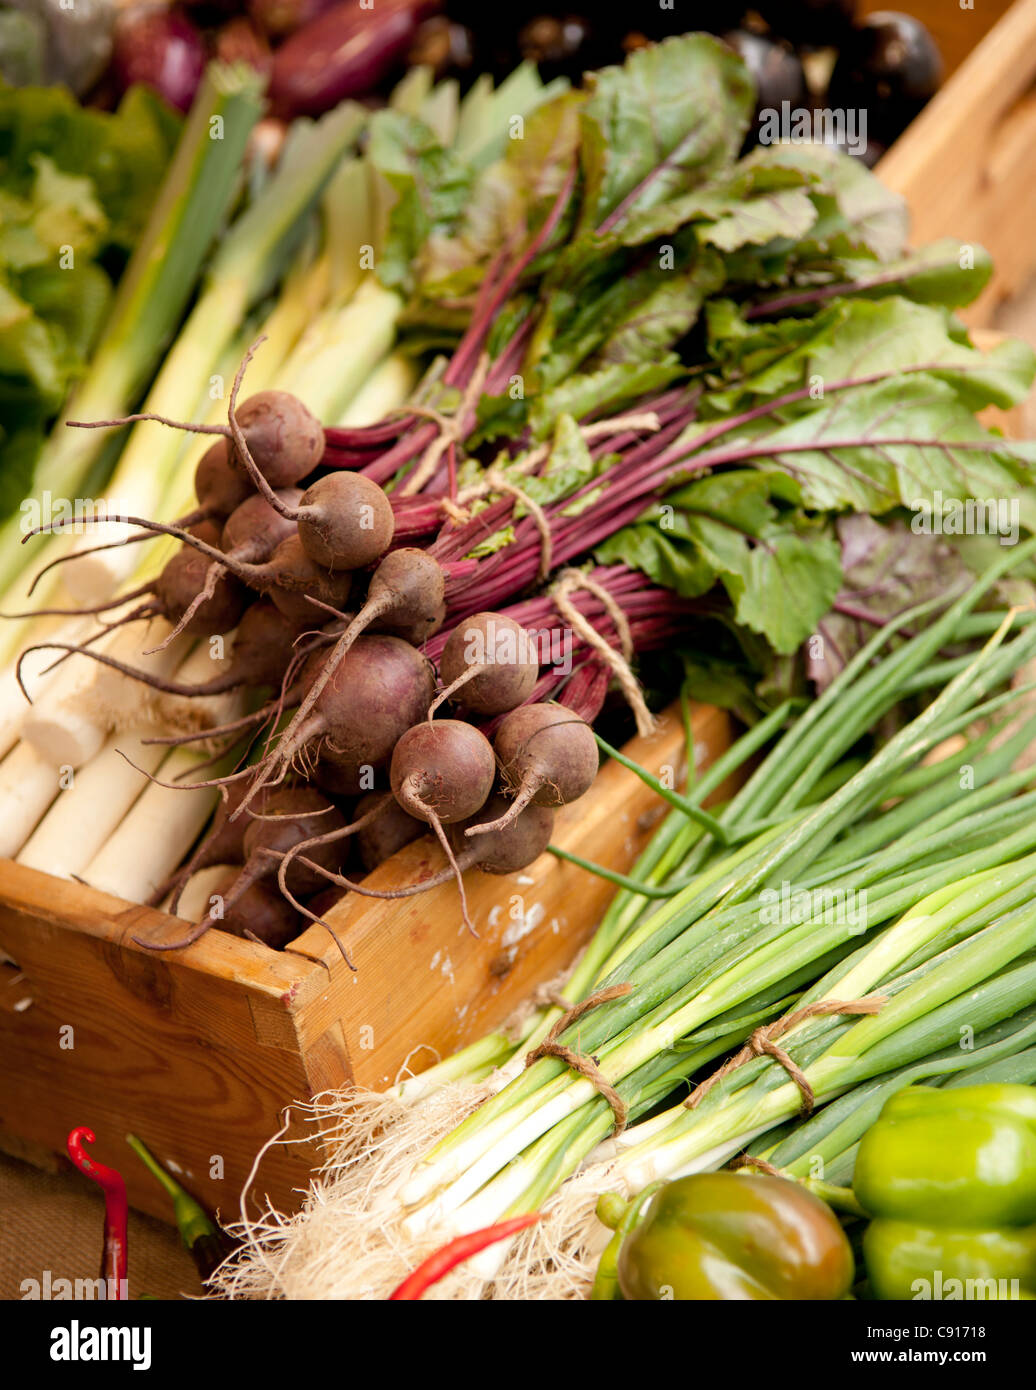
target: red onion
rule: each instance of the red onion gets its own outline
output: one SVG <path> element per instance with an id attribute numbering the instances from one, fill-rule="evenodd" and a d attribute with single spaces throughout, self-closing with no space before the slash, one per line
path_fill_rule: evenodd
<path id="1" fill-rule="evenodd" d="M 145 83 L 157 91 L 169 104 L 184 112 L 191 104 L 201 80 L 206 60 L 205 47 L 200 33 L 183 14 L 162 8 L 149 8 L 125 13 L 117 22 L 114 33 L 113 68 L 123 90 L 136 83 Z"/>

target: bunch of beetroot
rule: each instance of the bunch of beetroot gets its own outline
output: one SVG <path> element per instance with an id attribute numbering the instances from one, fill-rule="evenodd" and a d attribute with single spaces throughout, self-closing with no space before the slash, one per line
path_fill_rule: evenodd
<path id="1" fill-rule="evenodd" d="M 441 562 L 426 550 L 397 543 L 396 516 L 408 514 L 375 480 L 346 468 L 323 469 L 324 429 L 298 399 L 281 391 L 264 391 L 236 405 L 243 367 L 233 389 L 227 426 L 181 426 L 218 434 L 196 470 L 197 509 L 174 526 L 121 517 L 149 534 L 174 534 L 182 545 L 124 621 L 154 614 L 200 639 L 235 632 L 227 671 L 197 686 L 157 677 L 97 653 L 88 654 L 155 688 L 184 696 L 209 695 L 239 687 L 266 692 L 257 710 L 230 725 L 160 741 L 246 740 L 238 771 L 197 785 L 220 785 L 224 799 L 213 827 L 178 876 L 172 907 L 193 873 L 216 864 L 239 866 L 214 895 L 211 910 L 183 938 L 153 949 L 180 949 L 214 926 L 281 946 L 299 930 L 298 911 L 314 920 L 341 888 L 372 892 L 351 879 L 356 857 L 367 870 L 430 827 L 460 884 L 464 918 L 463 869 L 509 874 L 530 864 L 548 846 L 555 809 L 587 791 L 599 764 L 590 723 L 600 707 L 610 674 L 584 649 L 563 691 L 552 672 L 541 678 L 537 645 L 529 631 L 505 612 L 478 612 L 445 629 L 447 578 L 473 570 L 475 561 Z M 613 620 L 592 595 L 583 595 L 584 609 L 605 633 Z M 624 575 L 618 570 L 602 572 L 622 600 Z M 659 626 L 656 612 L 630 616 L 647 630 Z M 429 659 L 429 638 L 442 633 L 435 649 L 439 673 Z M 401 891 L 420 891 L 441 876 Z"/>
<path id="2" fill-rule="evenodd" d="M 591 569 L 582 588 L 564 601 L 543 588 L 548 575 L 635 518 L 672 481 L 668 448 L 694 411 L 695 389 L 677 388 L 649 402 L 652 413 L 589 426 L 610 461 L 575 516 L 560 499 L 523 518 L 521 487 L 486 485 L 496 499 L 470 511 L 458 486 L 458 455 L 474 430 L 480 396 L 500 394 L 526 355 L 530 325 L 525 322 L 491 355 L 488 342 L 501 308 L 558 227 L 573 175 L 527 247 L 487 276 L 439 383 L 460 398 L 452 420 L 416 406 L 370 427 L 326 430 L 295 396 L 270 389 L 237 403 L 250 352 L 234 380 L 226 425 L 192 425 L 149 414 L 77 425 L 105 428 L 145 419 L 214 437 L 196 472 L 197 508 L 171 526 L 128 515 L 116 519 L 142 529 L 122 545 L 163 533 L 183 543 L 152 586 L 95 608 L 96 613 L 138 601 L 120 623 L 155 615 L 198 639 L 235 632 L 228 670 L 193 688 L 93 656 L 158 689 L 184 697 L 237 689 L 264 692 L 258 709 L 218 729 L 160 740 L 167 743 L 226 737 L 225 753 L 243 744 L 237 771 L 196 785 L 220 785 L 226 799 L 213 830 L 179 877 L 226 862 L 240 867 L 200 922 L 180 940 L 153 949 L 180 949 L 216 925 L 280 945 L 299 928 L 298 912 L 319 921 L 332 889 L 373 893 L 349 876 L 355 846 L 365 869 L 430 827 L 447 856 L 470 928 L 461 875 L 467 867 L 508 874 L 528 865 L 547 847 L 554 809 L 585 793 L 597 772 L 597 745 L 591 729 L 616 670 L 616 659 L 667 645 L 699 604 L 678 597 L 622 565 Z M 538 621 L 568 626 L 577 609 L 580 631 L 569 633 L 571 663 L 544 669 L 525 625 Z M 514 542 L 477 560 L 480 542 L 511 525 Z M 401 892 L 422 891 L 437 877 Z"/>

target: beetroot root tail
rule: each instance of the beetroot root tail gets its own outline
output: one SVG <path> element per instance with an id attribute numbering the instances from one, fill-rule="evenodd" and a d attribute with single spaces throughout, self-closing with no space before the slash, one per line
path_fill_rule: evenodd
<path id="1" fill-rule="evenodd" d="M 297 521 L 302 515 L 298 508 L 289 507 L 276 493 L 256 464 L 250 452 L 246 438 L 237 418 L 237 401 L 245 372 L 257 350 L 266 339 L 266 335 L 261 335 L 248 349 L 237 371 L 232 387 L 228 404 L 228 430 L 239 460 L 243 465 L 257 491 L 276 512 L 287 519 Z"/>
<path id="2" fill-rule="evenodd" d="M 95 421 L 86 421 L 72 420 L 66 421 L 66 428 L 95 429 L 116 428 L 139 422 L 154 422 L 186 432 L 204 434 L 228 435 L 227 427 L 222 425 L 209 425 L 180 421 L 152 412 L 141 412 L 118 418 Z"/>
<path id="3" fill-rule="evenodd" d="M 211 562 L 206 572 L 204 582 L 172 629 L 158 645 L 144 651 L 143 655 L 148 656 L 162 652 L 177 638 L 182 634 L 203 604 L 214 595 L 216 586 L 219 580 L 226 571 L 226 567 L 218 562 Z"/>
<path id="4" fill-rule="evenodd" d="M 445 854 L 450 867 L 450 871 L 456 882 L 460 899 L 462 918 L 471 935 L 477 939 L 478 935 L 470 916 L 463 878 L 463 872 L 443 827 L 441 820 L 433 808 L 418 795 L 410 779 L 407 780 L 412 784 L 408 787 L 408 797 L 419 810 L 433 830 Z"/>
<path id="5" fill-rule="evenodd" d="M 362 896 L 385 900 L 395 900 L 415 896 L 450 882 L 454 877 L 454 871 L 449 867 L 434 875 L 417 883 L 396 890 L 377 890 L 369 888 L 321 866 L 315 862 L 299 855 L 299 862 L 314 870 L 331 883 L 357 893 Z"/>
<path id="6" fill-rule="evenodd" d="M 22 652 L 19 662 L 33 650 L 60 650 L 69 655 L 75 654 L 85 656 L 151 688 L 169 695 L 189 697 L 222 693 L 241 684 L 240 680 L 218 677 L 215 681 L 196 686 L 166 679 L 141 670 L 105 654 L 93 651 L 83 645 L 54 642 L 33 645 Z"/>
<path id="7" fill-rule="evenodd" d="M 462 688 L 483 670 L 484 666 L 474 665 L 469 667 L 438 695 L 429 708 L 427 716 L 428 722 L 432 722 L 435 711 L 454 696 L 456 692 Z"/>
<path id="8" fill-rule="evenodd" d="M 214 917 L 211 913 L 207 913 L 200 923 L 196 924 L 186 935 L 174 942 L 155 942 L 136 936 L 131 939 L 146 950 L 166 952 L 185 949 L 193 944 L 219 923 L 224 917 Z M 256 876 L 254 871 L 250 871 L 246 865 L 238 876 L 231 888 L 223 898 L 223 908 L 231 907 L 254 881 Z"/>
<path id="9" fill-rule="evenodd" d="M 539 782 L 527 782 L 521 789 L 507 812 L 496 820 L 469 827 L 464 831 L 466 838 L 507 829 L 512 824 L 533 799 L 539 789 Z"/>

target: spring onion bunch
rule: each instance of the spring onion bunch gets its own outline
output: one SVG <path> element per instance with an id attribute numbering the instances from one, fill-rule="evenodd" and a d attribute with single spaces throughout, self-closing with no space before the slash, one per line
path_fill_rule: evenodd
<path id="1" fill-rule="evenodd" d="M 322 1222 L 341 1195 L 346 1262 L 329 1261 L 325 1296 L 378 1296 L 434 1245 L 516 1214 L 542 1209 L 547 1217 L 505 1254 L 487 1253 L 453 1287 L 454 1294 L 545 1297 L 586 1292 L 597 1251 L 593 1203 L 609 1187 L 633 1193 L 650 1181 L 718 1165 L 760 1136 L 795 1119 L 803 1102 L 800 1088 L 771 1057 L 756 1057 L 726 1075 L 691 1109 L 685 1105 L 690 1078 L 701 1078 L 760 1026 L 818 1001 L 877 1000 L 877 1011 L 863 1019 L 836 1013 L 807 1017 L 780 1037 L 812 1088 L 818 1106 L 877 1078 L 888 1079 L 951 1049 L 963 1028 L 984 1041 L 1036 1003 L 1036 877 L 1035 774 L 1011 769 L 1036 732 L 1036 715 L 1006 685 L 1036 652 L 1036 628 L 975 611 L 1001 574 L 1032 551 L 1031 542 L 997 564 L 953 603 L 920 605 L 879 631 L 816 702 L 794 718 L 786 707 L 735 745 L 690 791 L 698 804 L 784 724 L 769 753 L 716 816 L 726 842 L 678 809 L 668 817 L 562 992 L 570 1005 L 616 985 L 630 990 L 592 1008 L 557 1034 L 557 1041 L 593 1063 L 625 1107 L 626 1128 L 613 1137 L 617 1115 L 597 1084 L 552 1055 L 525 1062 L 562 1016 L 559 1008 L 532 1014 L 513 1038 L 498 1033 L 397 1089 L 392 1098 L 414 1143 L 398 1148 L 364 1130 L 364 1104 L 335 1115 L 340 1147 L 327 1188 L 317 1195 Z M 292 1234 L 308 1217 L 253 1227 L 250 1247 L 224 1275 L 227 1292 L 291 1287 Z M 908 689 L 933 696 L 921 712 L 862 762 L 854 754 Z M 802 895 L 855 893 L 854 913 L 782 910 L 783 885 Z M 941 678 L 940 650 L 995 621 L 984 643 L 947 682 Z M 461 1120 L 419 1151 L 423 1107 L 442 1130 L 436 1098 L 453 1093 Z M 935 749 L 956 734 L 966 736 L 961 755 L 931 763 Z M 1029 1037 L 1022 1027 L 1006 1032 L 1023 1050 Z"/>

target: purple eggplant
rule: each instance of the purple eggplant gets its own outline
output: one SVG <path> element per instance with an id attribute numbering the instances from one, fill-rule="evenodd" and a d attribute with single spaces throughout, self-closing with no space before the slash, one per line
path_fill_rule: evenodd
<path id="1" fill-rule="evenodd" d="M 378 0 L 372 9 L 360 9 L 355 0 L 346 0 L 291 36 L 275 53 L 269 95 L 275 113 L 284 117 L 319 114 L 346 98 L 368 93 L 403 62 L 420 23 L 441 7 L 439 0 Z"/>
<path id="2" fill-rule="evenodd" d="M 186 17 L 177 11 L 158 7 L 126 12 L 117 22 L 114 30 L 113 67 L 120 86 L 125 89 L 136 83 L 144 83 L 152 87 L 173 107 L 185 112 L 190 107 L 202 77 L 206 61 L 205 45 L 200 33 Z"/>
<path id="3" fill-rule="evenodd" d="M 885 11 L 868 14 L 842 48 L 831 78 L 826 104 L 835 108 L 867 110 L 870 134 L 883 143 L 890 145 L 918 114 L 939 88 L 943 71 L 942 57 L 930 33 L 920 21 L 905 13 Z"/>

